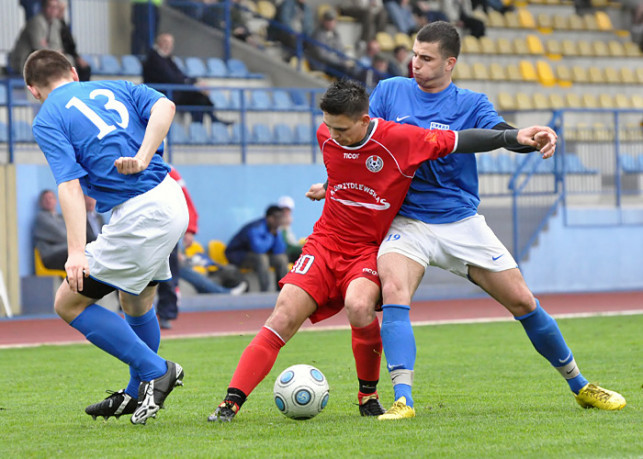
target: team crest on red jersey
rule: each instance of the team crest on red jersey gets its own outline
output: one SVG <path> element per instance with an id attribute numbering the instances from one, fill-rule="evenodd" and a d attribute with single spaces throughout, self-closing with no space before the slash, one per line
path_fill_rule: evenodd
<path id="1" fill-rule="evenodd" d="M 366 166 L 369 171 L 375 173 L 381 171 L 383 167 L 383 162 L 382 158 L 376 155 L 372 155 L 367 158 L 366 162 Z"/>

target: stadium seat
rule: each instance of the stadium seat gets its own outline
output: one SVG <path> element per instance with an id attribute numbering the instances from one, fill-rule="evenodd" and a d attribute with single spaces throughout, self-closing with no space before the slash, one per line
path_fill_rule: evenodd
<path id="1" fill-rule="evenodd" d="M 495 42 L 491 38 L 487 36 L 483 36 L 478 39 L 479 48 L 481 53 L 486 54 L 492 54 L 492 55 L 497 53 L 496 46 Z"/>
<path id="2" fill-rule="evenodd" d="M 223 59 L 212 57 L 207 59 L 206 64 L 207 62 L 207 76 L 211 78 L 226 78 L 228 75 L 228 70 Z"/>
<path id="3" fill-rule="evenodd" d="M 257 89 L 249 91 L 251 92 L 247 93 L 247 108 L 254 110 L 269 110 L 272 106 L 270 95 L 266 90 L 262 89 Z"/>
<path id="4" fill-rule="evenodd" d="M 494 81 L 503 81 L 508 79 L 505 73 L 504 67 L 500 64 L 496 62 L 492 62 L 489 66 L 489 78 Z"/>
<path id="5" fill-rule="evenodd" d="M 594 15 L 590 14 L 585 14 L 587 15 L 582 16 L 582 18 L 584 22 L 585 30 L 592 31 L 598 31 L 599 29 L 596 18 Z"/>
<path id="6" fill-rule="evenodd" d="M 554 86 L 556 83 L 556 79 L 554 75 L 553 71 L 548 62 L 543 60 L 536 61 L 536 70 L 539 82 L 544 86 Z"/>
<path id="7" fill-rule="evenodd" d="M 614 107 L 620 109 L 626 109 L 637 108 L 632 106 L 632 101 L 627 95 L 619 93 L 619 94 L 614 95 Z"/>
<path id="8" fill-rule="evenodd" d="M 596 40 L 591 43 L 593 50 L 593 55 L 597 57 L 607 57 L 611 56 L 611 54 L 608 45 L 604 41 L 600 41 Z"/>
<path id="9" fill-rule="evenodd" d="M 496 170 L 500 173 L 507 174 L 511 174 L 515 172 L 516 168 L 516 164 L 514 155 L 510 154 L 499 154 L 496 158 Z"/>
<path id="10" fill-rule="evenodd" d="M 212 89 L 209 93 L 209 99 L 214 105 L 217 110 L 224 110 L 228 109 L 229 104 L 228 99 L 226 95 L 222 90 L 218 89 Z"/>
<path id="11" fill-rule="evenodd" d="M 599 108 L 599 105 L 598 100 L 595 95 L 596 94 L 590 93 L 586 93 L 582 95 L 582 103 L 584 108 L 594 109 L 595 108 Z"/>
<path id="12" fill-rule="evenodd" d="M 638 67 L 635 72 L 638 80 L 639 84 L 643 84 L 643 67 Z"/>
<path id="13" fill-rule="evenodd" d="M 272 92 L 273 102 L 273 108 L 281 110 L 292 110 L 294 107 L 294 105 L 290 95 L 286 90 L 277 89 Z"/>
<path id="14" fill-rule="evenodd" d="M 610 94 L 602 93 L 598 95 L 598 104 L 600 108 L 610 109 L 615 108 L 615 105 L 613 97 Z"/>
<path id="15" fill-rule="evenodd" d="M 251 143 L 256 144 L 268 144 L 273 143 L 273 138 L 272 133 L 268 125 L 260 123 L 252 125 L 251 138 Z"/>
<path id="16" fill-rule="evenodd" d="M 594 51 L 590 42 L 586 40 L 579 40 L 575 43 L 577 44 L 578 55 L 585 57 L 590 57 L 594 56 Z"/>
<path id="17" fill-rule="evenodd" d="M 571 71 L 568 66 L 563 64 L 556 65 L 556 77 L 559 85 L 566 87 L 571 86 L 573 78 Z"/>
<path id="18" fill-rule="evenodd" d="M 599 172 L 597 170 L 589 169 L 583 164 L 577 154 L 565 152 L 564 157 L 564 165 L 566 173 L 583 174 L 594 174 Z"/>
<path id="19" fill-rule="evenodd" d="M 621 67 L 618 71 L 620 75 L 620 80 L 625 84 L 637 84 L 638 82 L 635 74 L 630 68 L 626 67 Z"/>
<path id="20" fill-rule="evenodd" d="M 565 102 L 561 94 L 555 93 L 550 93 L 548 96 L 550 108 L 554 110 L 559 110 L 565 108 Z"/>
<path id="21" fill-rule="evenodd" d="M 113 55 L 109 54 L 102 54 L 99 58 L 99 67 L 96 73 L 103 75 L 122 75 L 122 70 L 121 65 L 117 57 Z"/>
<path id="22" fill-rule="evenodd" d="M 469 80 L 473 79 L 473 76 L 471 68 L 466 62 L 460 60 L 455 66 L 453 72 L 453 79 L 457 81 L 462 80 Z"/>
<path id="23" fill-rule="evenodd" d="M 638 109 L 643 109 L 643 95 L 639 94 L 632 94 L 630 97 L 631 104 L 633 108 Z"/>
<path id="24" fill-rule="evenodd" d="M 506 67 L 506 74 L 508 81 L 522 82 L 523 78 L 520 69 L 517 64 L 508 64 Z"/>
<path id="25" fill-rule="evenodd" d="M 498 99 L 497 101 L 499 110 L 516 110 L 516 103 L 514 97 L 509 93 L 503 92 L 498 93 Z"/>
<path id="26" fill-rule="evenodd" d="M 226 244 L 220 240 L 210 240 L 208 244 L 208 254 L 210 259 L 216 263 L 221 265 L 225 265 L 230 264 L 225 255 Z"/>
<path id="27" fill-rule="evenodd" d="M 276 12 L 276 6 L 271 2 L 267 0 L 260 0 L 256 2 L 256 12 L 261 16 L 267 19 L 274 19 Z"/>
<path id="28" fill-rule="evenodd" d="M 536 28 L 536 22 L 533 16 L 529 10 L 525 8 L 519 8 L 517 12 L 518 19 L 520 28 L 532 29 Z"/>
<path id="29" fill-rule="evenodd" d="M 569 30 L 578 31 L 586 30 L 586 27 L 585 22 L 581 16 L 577 14 L 573 13 L 568 17 L 568 26 Z"/>
<path id="30" fill-rule="evenodd" d="M 511 42 L 508 38 L 500 37 L 496 40 L 496 49 L 498 54 L 506 55 L 513 54 L 514 52 L 513 47 Z"/>
<path id="31" fill-rule="evenodd" d="M 619 156 L 621 168 L 625 173 L 636 173 L 643 172 L 640 168 L 638 158 L 632 155 L 623 154 Z"/>
<path id="32" fill-rule="evenodd" d="M 285 145 L 294 144 L 295 140 L 293 132 L 290 126 L 286 124 L 281 123 L 274 126 L 273 131 L 273 136 L 275 143 Z"/>
<path id="33" fill-rule="evenodd" d="M 612 67 L 606 67 L 602 70 L 604 70 L 604 81 L 609 84 L 620 84 L 622 83 L 621 76 L 619 72 L 616 68 Z"/>
<path id="34" fill-rule="evenodd" d="M 227 126 L 222 123 L 216 122 L 211 124 L 211 136 L 210 138 L 212 143 L 218 145 L 231 143 L 231 137 Z"/>
<path id="35" fill-rule="evenodd" d="M 478 173 L 487 174 L 496 173 L 496 168 L 495 159 L 492 155 L 487 153 L 486 153 L 476 155 Z"/>
<path id="36" fill-rule="evenodd" d="M 588 83 L 589 81 L 589 77 L 585 68 L 578 65 L 574 65 L 571 70 L 572 75 L 572 81 L 575 83 Z"/>
<path id="37" fill-rule="evenodd" d="M 193 144 L 197 144 L 201 145 L 210 143 L 210 137 L 207 132 L 202 122 L 192 122 L 189 126 L 189 143 Z"/>
<path id="38" fill-rule="evenodd" d="M 489 9 L 487 15 L 488 20 L 487 25 L 488 27 L 497 28 L 502 28 L 507 27 L 504 15 L 499 12 L 495 10 Z"/>
<path id="39" fill-rule="evenodd" d="M 295 126 L 294 135 L 295 133 L 295 142 L 298 144 L 310 144 L 313 138 L 313 134 L 311 131 L 311 124 L 301 123 Z"/>
<path id="40" fill-rule="evenodd" d="M 142 65 L 139 59 L 133 55 L 129 54 L 121 56 L 122 70 L 122 74 L 129 76 L 142 76 Z"/>
<path id="41" fill-rule="evenodd" d="M 640 57 L 642 53 L 638 45 L 632 41 L 628 41 L 624 43 L 623 44 L 625 51 L 625 55 L 629 57 Z"/>
<path id="42" fill-rule="evenodd" d="M 479 43 L 477 38 L 471 35 L 464 35 L 462 42 L 462 54 L 478 54 L 481 52 Z"/>
<path id="43" fill-rule="evenodd" d="M 582 107 L 582 103 L 581 99 L 579 95 L 575 93 L 566 93 L 565 96 L 566 106 L 569 108 L 580 108 Z"/>
<path id="44" fill-rule="evenodd" d="M 552 18 L 552 28 L 555 30 L 567 30 L 569 26 L 568 25 L 568 19 L 566 16 L 559 14 L 554 14 Z"/>
<path id="45" fill-rule="evenodd" d="M 387 32 L 382 31 L 377 33 L 375 38 L 379 45 L 382 52 L 392 52 L 395 46 L 395 42 L 393 37 Z"/>
<path id="46" fill-rule="evenodd" d="M 35 141 L 33 136 L 31 124 L 25 121 L 19 120 L 13 120 L 12 124 L 12 128 L 13 140 L 20 143 L 30 143 Z"/>
<path id="47" fill-rule="evenodd" d="M 538 78 L 537 74 L 532 62 L 528 60 L 521 60 L 519 64 L 520 71 L 523 81 L 528 82 L 537 82 Z"/>
<path id="48" fill-rule="evenodd" d="M 521 26 L 518 15 L 515 11 L 507 11 L 504 15 L 505 23 L 505 27 L 513 29 L 517 29 L 521 28 Z"/>
<path id="49" fill-rule="evenodd" d="M 539 110 L 548 110 L 552 107 L 550 107 L 549 99 L 544 94 L 540 93 L 536 93 L 534 94 L 533 95 L 533 105 L 534 109 Z"/>
<path id="50" fill-rule="evenodd" d="M 544 47 L 539 37 L 533 34 L 529 34 L 526 38 L 527 45 L 530 55 L 541 55 L 545 53 Z"/>
<path id="51" fill-rule="evenodd" d="M 232 143 L 242 143 L 242 133 L 246 143 L 250 143 L 251 139 L 250 131 L 247 124 L 235 123 L 232 127 L 232 134 L 231 139 Z"/>
<path id="52" fill-rule="evenodd" d="M 563 52 L 561 44 L 559 40 L 551 39 L 547 40 L 545 45 L 546 47 L 546 51 L 549 57 L 558 59 L 562 56 Z"/>
<path id="53" fill-rule="evenodd" d="M 7 88 L 5 84 L 1 83 L 0 84 L 0 106 L 3 106 L 7 104 Z"/>
<path id="54" fill-rule="evenodd" d="M 590 66 L 588 69 L 588 75 L 589 81 L 590 83 L 601 84 L 605 83 L 605 79 L 601 68 L 594 66 Z"/>
<path id="55" fill-rule="evenodd" d="M 472 67 L 472 71 L 473 77 L 476 80 L 480 80 L 484 81 L 489 80 L 489 73 L 486 66 L 483 63 L 479 62 L 475 62 Z"/>
<path id="56" fill-rule="evenodd" d="M 182 58 L 177 56 L 173 56 L 172 59 L 180 70 L 185 74 L 187 74 L 187 69 L 183 59 Z"/>
<path id="57" fill-rule="evenodd" d="M 539 174 L 550 174 L 554 172 L 555 165 L 555 161 L 552 159 L 544 160 L 540 159 L 537 163 L 536 170 L 535 172 Z"/>
<path id="58" fill-rule="evenodd" d="M 538 27 L 541 31 L 541 33 L 549 33 L 553 28 L 553 22 L 552 18 L 549 14 L 543 13 L 539 13 L 536 18 L 536 22 Z"/>
<path id="59" fill-rule="evenodd" d="M 202 78 L 207 76 L 207 70 L 206 66 L 201 58 L 192 56 L 185 59 L 186 71 L 186 76 L 193 78 Z"/>
<path id="60" fill-rule="evenodd" d="M 516 108 L 519 110 L 533 110 L 533 106 L 532 99 L 527 93 L 522 92 L 518 92 L 515 97 L 516 99 Z"/>
<path id="61" fill-rule="evenodd" d="M 0 143 L 8 142 L 8 125 L 0 121 Z"/>
<path id="62" fill-rule="evenodd" d="M 183 126 L 177 123 L 173 123 L 170 128 L 169 135 L 171 142 L 175 144 L 189 144 L 189 139 L 187 135 Z"/>
<path id="63" fill-rule="evenodd" d="M 228 108 L 232 110 L 238 110 L 241 108 L 242 96 L 242 91 L 240 90 L 231 90 L 229 93 L 229 103 Z"/>
<path id="64" fill-rule="evenodd" d="M 625 49 L 622 43 L 616 40 L 610 40 L 607 45 L 608 47 L 609 52 L 612 57 L 624 57 L 625 55 Z"/>
<path id="65" fill-rule="evenodd" d="M 597 26 L 598 30 L 605 31 L 613 31 L 613 26 L 609 16 L 606 12 L 602 11 L 595 11 L 595 19 Z"/>
<path id="66" fill-rule="evenodd" d="M 395 46 L 405 46 L 408 50 L 412 49 L 413 43 L 411 40 L 410 36 L 405 33 L 399 32 L 394 35 L 394 42 Z"/>
<path id="67" fill-rule="evenodd" d="M 228 73 L 228 77 L 239 78 L 261 78 L 264 76 L 262 74 L 254 73 L 249 72 L 245 63 L 238 59 L 229 59 L 227 63 Z"/>
<path id="68" fill-rule="evenodd" d="M 310 103 L 308 94 L 304 91 L 300 90 L 292 90 L 290 93 L 292 100 L 294 104 L 296 109 L 307 109 L 310 107 Z"/>
<path id="69" fill-rule="evenodd" d="M 525 56 L 530 54 L 529 47 L 526 38 L 520 37 L 515 37 L 512 41 L 514 52 L 516 54 Z"/>
<path id="70" fill-rule="evenodd" d="M 561 46 L 562 54 L 565 56 L 576 56 L 579 54 L 578 51 L 575 41 L 567 39 L 566 39 L 562 41 Z"/>
<path id="71" fill-rule="evenodd" d="M 36 276 L 58 276 L 65 280 L 67 275 L 65 270 L 50 269 L 45 267 L 39 251 L 36 247 L 34 250 L 34 264 L 35 272 Z"/>

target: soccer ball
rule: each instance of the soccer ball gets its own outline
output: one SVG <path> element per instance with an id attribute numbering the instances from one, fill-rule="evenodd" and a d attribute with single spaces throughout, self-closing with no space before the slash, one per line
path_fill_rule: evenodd
<path id="1" fill-rule="evenodd" d="M 281 413 L 290 418 L 297 420 L 304 420 L 312 418 L 321 412 L 328 403 L 329 395 L 329 385 L 325 377 L 320 370 L 312 366 L 304 364 L 298 364 L 285 369 L 277 378 L 274 385 L 274 399 L 277 407 Z"/>

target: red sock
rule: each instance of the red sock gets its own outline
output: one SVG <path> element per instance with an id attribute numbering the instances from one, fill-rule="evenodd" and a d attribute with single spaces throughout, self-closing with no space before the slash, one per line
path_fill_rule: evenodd
<path id="1" fill-rule="evenodd" d="M 379 322 L 377 316 L 372 323 L 367 326 L 359 328 L 352 327 L 352 347 L 356 365 L 358 379 L 365 381 L 378 381 L 380 373 L 380 366 L 382 351 L 382 345 Z"/>
<path id="2" fill-rule="evenodd" d="M 280 350 L 285 344 L 283 340 L 276 334 L 264 326 L 244 350 L 231 381 L 229 386 L 241 390 L 247 397 L 254 389 L 265 377 L 269 373 L 273 366 Z"/>

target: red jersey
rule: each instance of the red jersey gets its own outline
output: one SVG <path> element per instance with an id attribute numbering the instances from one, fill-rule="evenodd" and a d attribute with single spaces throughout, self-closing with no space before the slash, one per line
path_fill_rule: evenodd
<path id="1" fill-rule="evenodd" d="M 169 174 L 180 186 L 183 192 L 185 197 L 189 215 L 189 221 L 188 226 L 186 231 L 195 234 L 198 232 L 198 214 L 195 206 L 188 191 L 187 187 L 184 181 L 177 170 L 173 166 L 169 166 L 171 167 Z"/>
<path id="2" fill-rule="evenodd" d="M 328 177 L 328 183 L 324 208 L 320 219 L 316 222 L 311 239 L 323 238 L 327 248 L 341 252 L 346 252 L 364 245 L 379 246 L 403 202 L 414 174 L 423 161 L 444 157 L 455 150 L 456 136 L 455 131 L 443 130 L 428 130 L 411 125 L 401 124 L 376 118 L 371 132 L 361 145 L 352 147 L 342 146 L 331 139 L 327 126 L 322 124 L 317 131 L 317 135 Z"/>

